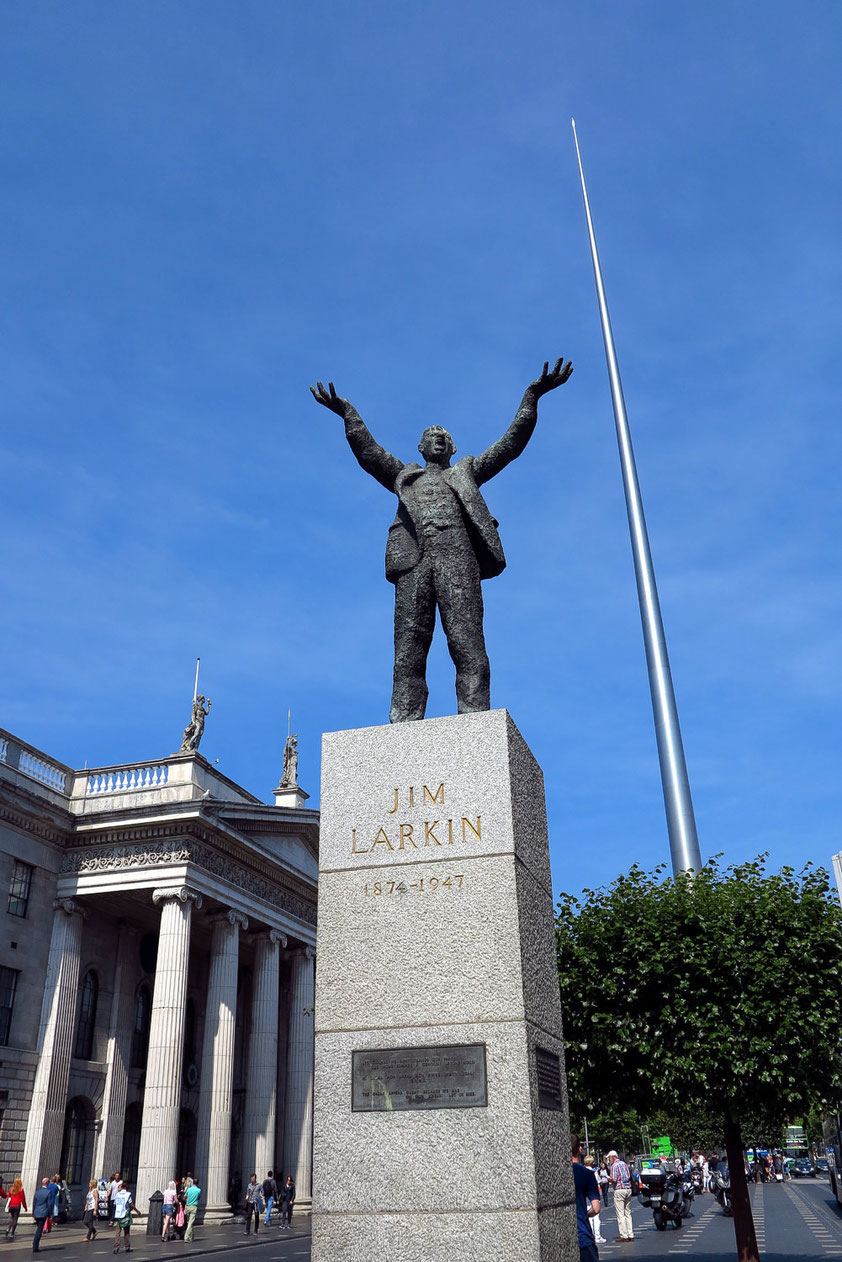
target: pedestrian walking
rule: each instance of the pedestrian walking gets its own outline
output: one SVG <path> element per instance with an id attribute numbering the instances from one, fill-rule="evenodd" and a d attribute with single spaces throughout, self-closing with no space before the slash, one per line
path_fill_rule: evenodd
<path id="1" fill-rule="evenodd" d="M 265 1225 L 269 1227 L 271 1220 L 271 1211 L 277 1196 L 277 1185 L 273 1175 L 273 1171 L 269 1170 L 267 1176 L 262 1185 L 263 1198 L 266 1206 L 265 1215 Z"/>
<path id="2" fill-rule="evenodd" d="M 252 1173 L 246 1191 L 244 1203 L 245 1213 L 245 1235 L 251 1234 L 251 1227 L 252 1217 L 254 1221 L 254 1231 L 256 1236 L 259 1229 L 260 1214 L 263 1207 L 262 1192 L 261 1186 L 257 1181 L 256 1173 Z"/>
<path id="3" fill-rule="evenodd" d="M 630 1171 L 628 1165 L 620 1159 L 617 1151 L 612 1149 L 606 1156 L 610 1164 L 610 1178 L 614 1194 L 613 1198 L 616 1212 L 619 1234 L 615 1242 L 626 1242 L 634 1240 L 634 1236 L 630 1205 L 632 1196 Z"/>
<path id="4" fill-rule="evenodd" d="M 114 1199 L 121 1183 L 121 1173 L 117 1171 L 112 1175 L 108 1185 L 108 1196 L 109 1224 L 113 1223 L 114 1215 Z"/>
<path id="5" fill-rule="evenodd" d="M 7 1210 L 10 1216 L 10 1223 L 5 1234 L 6 1239 L 14 1240 L 21 1208 L 28 1213 L 28 1209 L 21 1179 L 17 1177 L 13 1182 L 11 1189 L 8 1195 Z"/>
<path id="6" fill-rule="evenodd" d="M 193 1178 L 188 1176 L 186 1180 L 184 1213 L 185 1217 L 185 1225 L 184 1239 L 187 1243 L 192 1240 L 196 1215 L 201 1194 L 201 1189 L 198 1184 Z"/>
<path id="7" fill-rule="evenodd" d="M 281 1195 L 282 1206 L 281 1207 L 281 1229 L 286 1229 L 291 1230 L 292 1212 L 296 1194 L 294 1183 L 290 1174 L 288 1175 L 283 1187 Z"/>
<path id="8" fill-rule="evenodd" d="M 598 1212 L 590 1218 L 596 1244 L 607 1243 L 601 1232 L 601 1228 L 600 1213 Z M 599 1181 L 594 1167 L 595 1163 L 593 1156 L 587 1154 L 583 1161 L 584 1167 L 593 1173 L 599 1188 Z"/>
<path id="9" fill-rule="evenodd" d="M 96 1238 L 97 1230 L 95 1225 L 98 1195 L 97 1190 L 97 1180 L 91 1179 L 89 1183 L 85 1201 L 85 1207 L 83 1217 L 83 1222 L 87 1230 L 86 1241 L 90 1241 Z"/>
<path id="10" fill-rule="evenodd" d="M 44 1225 L 44 1233 L 50 1233 L 54 1224 L 59 1190 L 59 1176 L 55 1175 L 48 1178 L 48 1185 L 50 1196 L 50 1203 L 48 1213 Z"/>
<path id="11" fill-rule="evenodd" d="M 139 1215 L 140 1212 L 134 1204 L 130 1191 L 124 1182 L 120 1181 L 119 1187 L 114 1199 L 114 1216 L 115 1234 L 112 1254 L 118 1254 L 120 1247 L 121 1236 L 122 1236 L 126 1253 L 132 1250 L 130 1235 L 132 1215 Z"/>
<path id="12" fill-rule="evenodd" d="M 598 1185 L 592 1170 L 582 1162 L 579 1135 L 572 1133 L 571 1141 L 575 1199 L 580 1262 L 599 1262 L 599 1256 L 592 1225 L 600 1210 L 600 1202 Z"/>
<path id="13" fill-rule="evenodd" d="M 56 1221 L 60 1224 L 64 1224 L 68 1222 L 72 1211 L 72 1200 L 68 1186 L 64 1177 L 56 1173 L 54 1180 L 58 1186 L 58 1191 L 56 1197 L 56 1204 L 55 1213 Z"/>
<path id="14" fill-rule="evenodd" d="M 163 1194 L 162 1215 L 162 1240 L 166 1242 L 172 1240 L 177 1199 L 177 1187 L 174 1180 L 170 1180 Z"/>
<path id="15" fill-rule="evenodd" d="M 42 1179 L 41 1186 L 36 1190 L 33 1200 L 32 1214 L 35 1221 L 35 1232 L 32 1246 L 32 1250 L 35 1254 L 40 1251 L 40 1241 L 53 1205 L 53 1194 L 50 1188 L 50 1179 L 46 1177 Z"/>
<path id="16" fill-rule="evenodd" d="M 608 1206 L 608 1193 L 610 1185 L 609 1175 L 604 1162 L 601 1162 L 596 1176 L 604 1204 L 607 1209 Z"/>

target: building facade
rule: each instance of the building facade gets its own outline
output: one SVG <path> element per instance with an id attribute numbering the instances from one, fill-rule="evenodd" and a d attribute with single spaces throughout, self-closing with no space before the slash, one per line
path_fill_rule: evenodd
<path id="1" fill-rule="evenodd" d="M 275 805 L 267 805 L 221 774 L 197 753 L 180 753 L 158 761 L 75 771 L 0 729 L 0 916 L 4 917 L 0 977 L 0 1148 L 6 1180 L 20 1174 L 29 1198 L 43 1175 L 58 1172 L 68 1181 L 76 1213 L 80 1213 L 88 1180 L 121 1171 L 143 1212 L 153 1192 L 190 1171 L 202 1186 L 206 1218 L 225 1216 L 232 1179 L 273 1171 L 293 1174 L 300 1204 L 310 1200 L 313 1090 L 313 1019 L 319 819 L 298 787 L 275 790 Z"/>

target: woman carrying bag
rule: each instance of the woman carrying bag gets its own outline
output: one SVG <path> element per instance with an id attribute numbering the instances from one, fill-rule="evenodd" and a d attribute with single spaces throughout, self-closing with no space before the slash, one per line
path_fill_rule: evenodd
<path id="1" fill-rule="evenodd" d="M 7 1239 L 14 1240 L 16 1231 L 21 1208 L 28 1213 L 28 1209 L 21 1179 L 15 1178 L 8 1196 L 7 1209 L 11 1220 L 10 1225 L 5 1234 Z"/>

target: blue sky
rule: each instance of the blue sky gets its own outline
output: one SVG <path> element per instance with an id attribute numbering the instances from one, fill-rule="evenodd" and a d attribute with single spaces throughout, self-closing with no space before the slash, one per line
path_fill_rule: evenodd
<path id="1" fill-rule="evenodd" d="M 542 360 L 564 354 L 576 364 L 570 384 L 543 401 L 538 430 L 524 456 L 485 489 L 505 544 L 509 569 L 484 585 L 493 705 L 507 706 L 545 770 L 555 883 L 572 891 L 667 857 L 667 838 L 618 459 L 569 120 L 577 120 L 644 494 L 703 853 L 739 860 L 769 849 L 774 865 L 828 860 L 840 848 L 842 651 L 840 379 L 842 12 L 836 2 L 691 5 L 612 0 L 560 5 L 223 2 L 53 5 L 34 0 L 4 7 L 0 45 L 2 350 L 0 446 L 0 724 L 74 766 L 154 758 L 175 749 L 188 717 L 195 655 L 213 705 L 202 749 L 223 771 L 267 799 L 279 775 L 288 706 L 300 737 L 302 782 L 317 803 L 320 732 L 386 721 L 390 688 L 392 596 L 381 562 L 393 500 L 353 462 L 338 420 L 314 404 L 307 385 L 332 378 L 386 447 L 408 461 L 425 424 L 445 423 L 462 453 L 479 452 L 503 431 Z M 431 716 L 454 711 L 452 668 L 439 630 L 430 660 Z"/>

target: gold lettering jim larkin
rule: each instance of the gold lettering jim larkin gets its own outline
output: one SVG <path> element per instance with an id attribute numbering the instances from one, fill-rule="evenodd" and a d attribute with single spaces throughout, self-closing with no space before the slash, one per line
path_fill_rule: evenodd
<path id="1" fill-rule="evenodd" d="M 429 807 L 442 808 L 437 817 L 413 822 L 388 821 L 373 834 L 359 835 L 358 829 L 351 828 L 351 853 L 356 856 L 418 851 L 438 847 L 442 848 L 482 840 L 482 818 L 479 814 L 470 818 L 462 816 L 445 817 L 445 783 L 432 787 L 425 784 L 418 788 L 411 786 L 407 789 L 394 788 L 388 791 L 385 815 L 397 816 L 398 811 Z"/>

